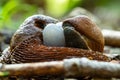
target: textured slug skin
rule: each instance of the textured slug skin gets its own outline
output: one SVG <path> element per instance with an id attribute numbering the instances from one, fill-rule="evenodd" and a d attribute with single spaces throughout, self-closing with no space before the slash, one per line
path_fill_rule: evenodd
<path id="1" fill-rule="evenodd" d="M 34 15 L 32 16 L 31 16 L 26 19 L 25 20 L 20 26 L 19 28 L 14 34 L 11 40 L 10 46 L 10 50 L 14 49 L 15 45 L 16 46 L 22 41 L 26 39 L 32 35 L 36 34 L 37 32 L 42 33 L 42 31 L 47 24 L 52 23 L 57 23 L 58 21 L 58 20 L 48 16 L 42 15 Z"/>
<path id="2" fill-rule="evenodd" d="M 35 35 L 30 37 L 22 42 L 17 46 L 14 49 L 11 53 L 12 55 L 11 54 L 11 59 L 12 63 L 21 63 L 36 62 L 52 61 L 58 60 L 62 60 L 66 58 L 79 57 L 86 57 L 90 59 L 104 61 L 109 61 L 109 58 L 102 54 L 98 52 L 86 50 L 76 48 L 60 47 L 50 47 L 44 46 L 41 40 L 38 36 L 41 36 L 41 34 L 37 34 Z"/>

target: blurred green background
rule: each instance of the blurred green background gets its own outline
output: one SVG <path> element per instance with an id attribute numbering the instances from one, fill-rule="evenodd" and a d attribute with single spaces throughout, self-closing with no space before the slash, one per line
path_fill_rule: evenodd
<path id="1" fill-rule="evenodd" d="M 103 28 L 111 29 L 120 30 L 119 25 L 120 27 L 120 8 L 119 10 L 120 4 L 120 0 L 0 0 L 0 30 L 10 30 L 15 31 L 19 26 L 25 19 L 26 18 L 32 15 L 37 14 L 42 14 L 51 16 L 59 19 L 63 19 L 67 17 L 65 16 L 69 17 L 69 13 L 70 13 L 77 7 L 81 7 L 86 10 L 89 11 L 84 14 L 89 14 L 89 13 L 97 17 L 100 27 Z M 78 15 L 82 12 L 76 12 L 75 11 L 76 15 Z M 83 10 L 78 10 L 81 11 Z"/>

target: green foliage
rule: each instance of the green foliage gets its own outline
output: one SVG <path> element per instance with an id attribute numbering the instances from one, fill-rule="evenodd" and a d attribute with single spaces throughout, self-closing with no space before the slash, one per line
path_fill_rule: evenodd
<path id="1" fill-rule="evenodd" d="M 36 6 L 32 6 L 27 4 L 22 3 L 20 0 L 11 0 L 7 1 L 7 2 L 4 6 L 0 6 L 1 9 L 0 14 L 0 29 L 5 29 L 5 28 L 9 29 L 16 30 L 19 26 L 24 20 L 26 17 L 31 15 L 35 13 L 37 10 Z"/>
<path id="2" fill-rule="evenodd" d="M 10 22 L 10 18 L 12 15 L 13 10 L 14 12 L 14 8 L 18 6 L 18 3 L 16 1 L 12 0 L 11 0 L 7 2 L 2 9 L 0 14 L 1 20 L 0 28 L 2 28 L 5 23 L 8 22 L 9 23 Z"/>
<path id="3" fill-rule="evenodd" d="M 55 17 L 59 17 L 62 16 L 68 12 L 70 11 L 68 10 L 70 10 L 79 4 L 80 5 L 81 0 L 46 0 L 47 5 L 46 3 L 47 14 L 48 13 Z"/>
<path id="4" fill-rule="evenodd" d="M 39 1 L 36 2 L 38 3 L 34 4 L 29 4 L 24 1 L 28 1 L 27 0 L 23 1 L 25 0 L 1 0 L 0 7 L 0 29 L 7 29 L 16 30 L 19 26 L 24 20 L 27 17 L 37 13 L 39 7 L 36 4 L 38 4 Z M 46 0 L 45 2 L 47 3 L 42 6 L 47 6 L 45 7 L 47 11 L 46 10 L 47 14 L 51 14 L 51 16 L 58 17 L 62 16 L 78 4 L 80 4 L 78 3 L 82 0 Z"/>
<path id="5" fill-rule="evenodd" d="M 6 71 L 2 72 L 0 72 L 0 77 L 5 77 L 9 76 L 10 73 Z"/>
<path id="6" fill-rule="evenodd" d="M 9 29 L 16 30 L 19 26 L 24 20 L 27 17 L 37 13 L 38 11 L 39 10 L 40 13 L 41 11 L 39 9 L 40 8 L 44 9 L 42 10 L 45 14 L 55 17 L 60 18 L 64 16 L 69 12 L 75 7 L 83 5 L 85 6 L 86 9 L 90 9 L 88 8 L 92 6 L 92 9 L 94 9 L 98 7 L 105 7 L 109 8 L 109 11 L 112 10 L 117 13 L 116 11 L 119 11 L 120 13 L 119 4 L 120 0 L 93 0 L 95 1 L 89 0 L 39 0 L 41 1 L 37 0 L 0 0 L 0 29 Z M 94 6 L 93 6 L 89 4 L 94 3 Z M 84 5 L 84 2 L 88 4 L 86 4 Z M 90 2 L 92 3 L 89 3 Z"/>

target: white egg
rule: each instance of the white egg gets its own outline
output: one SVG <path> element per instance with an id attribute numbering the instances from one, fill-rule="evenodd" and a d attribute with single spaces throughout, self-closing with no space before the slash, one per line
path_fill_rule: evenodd
<path id="1" fill-rule="evenodd" d="M 44 45 L 49 46 L 60 46 L 58 47 L 62 46 L 65 46 L 65 40 L 62 26 L 62 23 L 55 24 L 51 23 L 52 24 L 49 24 L 44 28 L 43 33 L 43 39 Z"/>

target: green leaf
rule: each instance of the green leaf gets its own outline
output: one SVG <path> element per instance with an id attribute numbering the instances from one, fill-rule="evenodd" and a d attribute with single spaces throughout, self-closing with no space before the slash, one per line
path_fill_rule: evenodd
<path id="1" fill-rule="evenodd" d="M 46 8 L 48 13 L 56 17 L 58 17 L 62 16 L 74 7 L 78 4 L 79 4 L 81 0 L 46 0 Z"/>
<path id="2" fill-rule="evenodd" d="M 0 72 L 0 77 L 4 77 L 9 76 L 9 72 L 5 71 L 6 72 Z"/>

